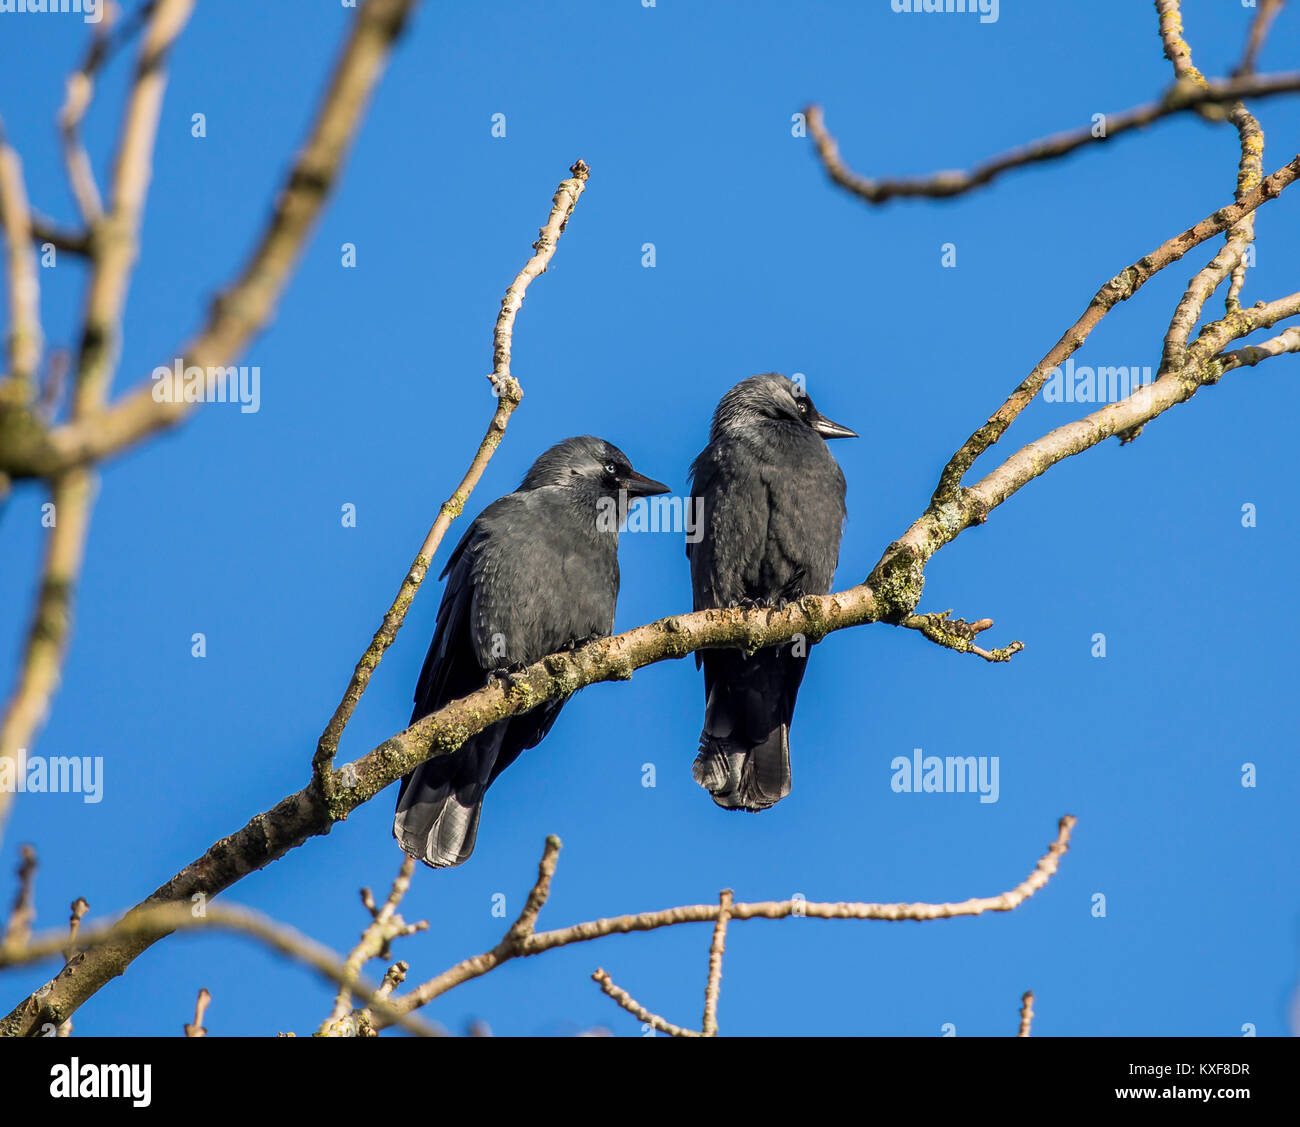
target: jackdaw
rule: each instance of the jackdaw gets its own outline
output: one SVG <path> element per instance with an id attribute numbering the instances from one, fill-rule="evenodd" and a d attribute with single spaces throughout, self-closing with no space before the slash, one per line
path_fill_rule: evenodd
<path id="1" fill-rule="evenodd" d="M 669 492 L 667 486 L 636 473 L 620 449 L 597 437 L 571 437 L 547 450 L 534 463 L 517 490 L 492 503 L 473 522 L 449 558 L 442 575 L 448 578 L 438 612 L 435 632 L 416 687 L 412 723 L 452 701 L 553 652 L 612 631 L 619 583 L 618 531 L 631 499 Z M 429 759 L 403 778 L 397 801 L 393 832 L 404 852 L 433 867 L 461 865 L 473 852 L 483 796 L 490 785 L 522 752 L 542 741 L 566 701 L 554 698 L 525 713 L 499 721 L 467 740 L 456 752 Z"/>
<path id="2" fill-rule="evenodd" d="M 845 478 L 824 440 L 856 436 L 855 432 L 820 415 L 800 384 L 770 372 L 740 381 L 721 398 L 713 417 L 708 445 L 691 465 L 693 511 L 702 505 L 702 526 L 698 542 L 688 544 L 695 609 L 743 606 L 782 606 L 807 594 L 827 594 L 835 571 L 845 514 Z M 706 716 L 692 774 L 721 808 L 754 811 L 767 809 L 791 791 L 788 736 L 798 691 L 807 663 L 807 645 L 787 643 L 748 654 L 740 650 L 712 650 L 696 654 L 697 665 L 704 668 Z"/>

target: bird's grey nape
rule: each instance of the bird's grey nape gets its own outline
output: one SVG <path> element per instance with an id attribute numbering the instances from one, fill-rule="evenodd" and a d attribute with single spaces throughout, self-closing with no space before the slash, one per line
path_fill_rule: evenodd
<path id="1" fill-rule="evenodd" d="M 808 427 L 824 439 L 858 437 L 853 430 L 820 415 L 803 384 L 777 373 L 763 373 L 740 381 L 722 396 L 714 413 L 710 434 L 711 441 L 718 441 L 724 434 L 775 422 Z"/>

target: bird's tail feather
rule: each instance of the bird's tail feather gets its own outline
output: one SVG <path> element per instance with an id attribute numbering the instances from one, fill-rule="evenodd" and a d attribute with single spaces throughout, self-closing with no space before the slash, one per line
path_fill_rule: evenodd
<path id="1" fill-rule="evenodd" d="M 756 812 L 767 809 L 790 793 L 792 779 L 789 758 L 788 727 L 782 723 L 771 734 L 767 741 L 748 747 L 729 740 L 704 735 L 693 768 L 694 779 L 711 792 L 714 803 L 725 809 L 738 809 Z"/>
<path id="2" fill-rule="evenodd" d="M 741 654 L 710 655 L 706 660 L 707 703 L 704 726 L 693 770 L 694 779 L 709 791 L 715 803 L 724 809 L 766 810 L 790 792 L 792 779 L 790 766 L 789 735 L 795 696 L 803 671 L 804 658 L 795 659 L 774 649 L 748 656 Z"/>
<path id="3" fill-rule="evenodd" d="M 394 835 L 404 852 L 434 868 L 454 867 L 465 862 L 474 850 L 483 797 L 488 787 L 502 734 L 489 729 L 452 754 L 429 759 L 404 779 L 394 819 Z"/>

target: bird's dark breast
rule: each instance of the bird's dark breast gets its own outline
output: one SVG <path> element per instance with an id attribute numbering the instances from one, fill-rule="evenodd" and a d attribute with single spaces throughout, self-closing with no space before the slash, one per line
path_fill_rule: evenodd
<path id="1" fill-rule="evenodd" d="M 845 512 L 845 485 L 843 475 L 822 439 L 808 431 L 807 436 L 777 434 L 760 443 L 736 440 L 716 442 L 701 460 L 700 486 L 705 506 L 705 536 L 692 554 L 697 606 L 726 605 L 747 599 L 775 601 L 828 592 L 834 575 Z"/>

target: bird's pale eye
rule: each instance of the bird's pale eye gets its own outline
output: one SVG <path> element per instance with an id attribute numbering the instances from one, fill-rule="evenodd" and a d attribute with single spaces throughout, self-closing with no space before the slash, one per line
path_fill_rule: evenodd
<path id="1" fill-rule="evenodd" d="M 801 415 L 807 416 L 808 411 L 808 405 L 807 401 L 803 399 L 799 399 L 797 402 L 797 408 Z"/>
<path id="2" fill-rule="evenodd" d="M 617 469 L 614 463 L 610 462 L 605 464 L 603 468 L 606 473 L 612 476 L 616 474 Z"/>

